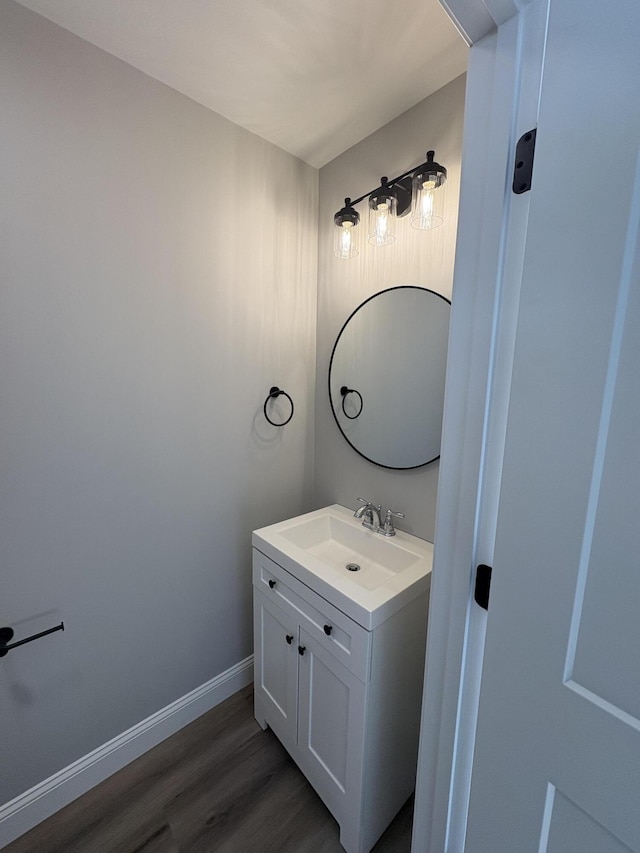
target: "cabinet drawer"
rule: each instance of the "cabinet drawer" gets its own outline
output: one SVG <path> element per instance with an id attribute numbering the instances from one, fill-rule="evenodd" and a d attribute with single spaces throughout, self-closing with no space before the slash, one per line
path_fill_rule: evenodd
<path id="1" fill-rule="evenodd" d="M 283 606 L 287 605 L 295 611 L 302 627 L 308 632 L 329 652 L 363 682 L 369 682 L 370 675 L 371 634 L 284 569 L 257 550 L 253 548 L 253 585 L 265 595 Z"/>

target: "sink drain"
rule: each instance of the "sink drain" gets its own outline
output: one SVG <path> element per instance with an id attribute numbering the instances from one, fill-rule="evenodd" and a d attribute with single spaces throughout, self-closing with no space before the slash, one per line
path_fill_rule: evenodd
<path id="1" fill-rule="evenodd" d="M 360 571 L 361 567 L 359 564 L 355 563 L 347 563 L 346 565 L 346 569 L 351 572 L 355 572 Z"/>

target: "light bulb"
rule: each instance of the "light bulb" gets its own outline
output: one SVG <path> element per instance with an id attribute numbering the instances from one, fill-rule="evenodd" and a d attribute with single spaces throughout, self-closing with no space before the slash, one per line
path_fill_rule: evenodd
<path id="1" fill-rule="evenodd" d="M 435 151 L 428 151 L 426 162 L 414 172 L 412 183 L 412 201 L 411 226 L 419 230 L 429 230 L 437 227 L 443 223 L 444 196 L 444 188 L 447 173 L 445 168 L 434 161 Z"/>
<path id="2" fill-rule="evenodd" d="M 383 189 L 378 196 L 371 196 L 369 206 L 369 219 L 368 242 L 375 246 L 384 246 L 395 242 L 394 225 L 397 206 L 397 198 L 391 194 L 384 184 Z"/>
<path id="3" fill-rule="evenodd" d="M 347 258 L 350 257 L 352 242 L 352 222 L 345 222 L 343 224 L 340 236 L 340 245 L 341 249 L 340 253 L 343 258 Z"/>
<path id="4" fill-rule="evenodd" d="M 357 239 L 358 231 L 357 227 L 360 219 L 359 215 L 351 204 L 351 199 L 345 197 L 345 206 L 334 215 L 334 224 L 336 227 L 334 233 L 334 255 L 341 259 L 348 259 L 358 255 Z"/>
<path id="5" fill-rule="evenodd" d="M 432 227 L 433 204 L 434 200 L 432 190 L 435 185 L 433 181 L 423 183 L 423 188 L 424 192 L 421 194 L 420 207 L 420 217 L 421 221 L 419 225 L 420 229 L 428 229 Z"/>
<path id="6" fill-rule="evenodd" d="M 443 220 L 442 213 L 444 189 L 441 183 L 429 174 L 425 179 L 421 175 L 414 183 L 411 223 L 412 228 L 420 230 L 429 230 L 441 225 Z"/>
<path id="7" fill-rule="evenodd" d="M 376 241 L 381 244 L 384 244 L 387 236 L 388 228 L 388 213 L 389 207 L 387 203 L 380 203 L 376 210 Z"/>

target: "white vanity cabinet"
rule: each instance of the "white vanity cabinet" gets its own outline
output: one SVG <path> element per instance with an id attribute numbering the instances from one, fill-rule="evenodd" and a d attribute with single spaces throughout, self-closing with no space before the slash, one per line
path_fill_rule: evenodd
<path id="1" fill-rule="evenodd" d="M 258 723 L 273 730 L 338 821 L 342 846 L 350 853 L 368 853 L 413 790 L 415 780 L 429 589 L 425 589 L 373 630 L 367 630 L 255 547 L 253 553 L 255 674 L 255 713 Z"/>

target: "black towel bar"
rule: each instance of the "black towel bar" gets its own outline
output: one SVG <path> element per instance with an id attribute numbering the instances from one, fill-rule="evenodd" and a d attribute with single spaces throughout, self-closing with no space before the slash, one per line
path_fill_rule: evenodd
<path id="1" fill-rule="evenodd" d="M 13 628 L 7 626 L 0 628 L 0 657 L 5 656 L 12 649 L 57 631 L 64 630 L 64 623 L 62 622 L 54 627 L 38 633 L 21 640 L 11 643 L 10 642 L 14 634 Z"/>

